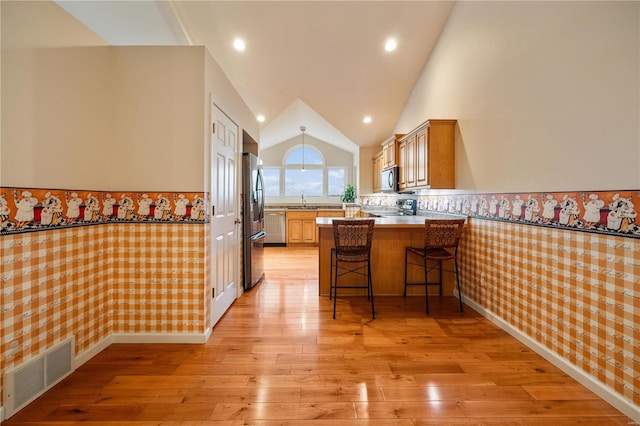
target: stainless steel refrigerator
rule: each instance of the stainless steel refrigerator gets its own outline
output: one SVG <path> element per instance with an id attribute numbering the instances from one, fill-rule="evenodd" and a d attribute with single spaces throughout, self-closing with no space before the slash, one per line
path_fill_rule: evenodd
<path id="1" fill-rule="evenodd" d="M 262 166 L 258 157 L 250 153 L 243 153 L 243 180 L 242 184 L 243 214 L 243 284 L 245 291 L 257 285 L 264 276 L 264 241 L 266 234 L 264 230 L 264 183 L 262 173 Z"/>

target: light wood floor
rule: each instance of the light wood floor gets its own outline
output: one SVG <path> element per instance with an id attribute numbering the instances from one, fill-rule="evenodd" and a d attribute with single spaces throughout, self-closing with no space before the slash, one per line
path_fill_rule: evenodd
<path id="1" fill-rule="evenodd" d="M 126 344 L 112 345 L 21 412 L 6 421 L 5 425 L 217 425 L 476 425 L 630 425 L 631 420 L 466 306 L 463 316 L 458 312 L 457 299 L 431 297 L 431 316 L 425 316 L 423 297 L 380 297 L 376 299 L 377 320 L 370 320 L 370 306 L 364 297 L 338 301 L 338 319 L 332 320 L 332 305 L 326 297 L 318 297 L 317 268 L 317 248 L 296 249 L 268 247 L 266 260 L 267 280 L 237 300 L 215 328 L 211 339 L 206 345 Z"/>

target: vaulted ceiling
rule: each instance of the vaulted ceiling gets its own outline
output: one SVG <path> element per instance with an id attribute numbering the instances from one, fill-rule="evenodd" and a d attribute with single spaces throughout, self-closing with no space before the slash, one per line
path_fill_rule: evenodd
<path id="1" fill-rule="evenodd" d="M 307 126 L 307 134 L 351 151 L 359 147 L 376 145 L 393 134 L 396 123 L 414 86 L 432 51 L 454 5 L 453 1 L 281 1 L 61 1 L 57 3 L 112 45 L 205 45 L 254 114 L 266 117 L 261 124 L 260 145 L 264 148 L 297 136 L 301 125 Z M 390 37 L 397 41 L 397 49 L 388 53 L 383 46 Z M 233 48 L 235 38 L 244 39 L 246 50 L 239 52 Z M 373 119 L 368 125 L 363 122 L 365 115 Z"/>

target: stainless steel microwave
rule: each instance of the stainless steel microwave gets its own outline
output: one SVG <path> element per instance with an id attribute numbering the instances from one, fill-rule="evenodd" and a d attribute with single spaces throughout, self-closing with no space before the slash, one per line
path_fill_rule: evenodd
<path id="1" fill-rule="evenodd" d="M 384 170 L 381 173 L 381 192 L 398 192 L 399 186 L 399 167 L 395 166 Z"/>

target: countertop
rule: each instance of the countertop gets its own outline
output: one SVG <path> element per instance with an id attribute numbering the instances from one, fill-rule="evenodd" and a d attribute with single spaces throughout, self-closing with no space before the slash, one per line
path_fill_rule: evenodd
<path id="1" fill-rule="evenodd" d="M 343 210 L 341 206 L 333 205 L 308 205 L 305 207 L 298 205 L 272 205 L 268 206 L 265 206 L 264 211 L 282 211 L 286 210 L 305 211 L 314 211 L 323 210 L 321 211 L 330 210 Z"/>
<path id="2" fill-rule="evenodd" d="M 359 218 L 353 218 L 359 220 L 373 219 L 375 222 L 375 227 L 411 227 L 420 228 L 424 227 L 425 219 L 429 218 L 434 219 L 447 219 L 451 220 L 463 218 L 467 218 L 464 216 L 451 215 L 441 214 L 426 214 L 428 215 L 406 216 L 391 216 L 381 217 Z M 331 227 L 334 218 L 328 217 L 323 217 L 321 218 L 316 218 L 316 225 L 319 227 Z"/>

